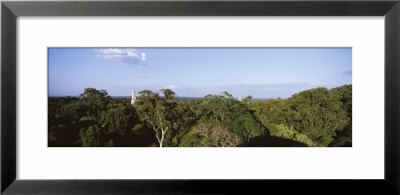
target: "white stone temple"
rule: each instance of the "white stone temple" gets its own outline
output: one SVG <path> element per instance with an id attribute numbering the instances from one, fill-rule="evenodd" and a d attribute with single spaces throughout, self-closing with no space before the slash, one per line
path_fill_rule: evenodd
<path id="1" fill-rule="evenodd" d="M 136 94 L 134 89 L 133 88 L 132 93 L 131 103 L 132 105 L 136 102 L 137 98 L 136 100 Z"/>

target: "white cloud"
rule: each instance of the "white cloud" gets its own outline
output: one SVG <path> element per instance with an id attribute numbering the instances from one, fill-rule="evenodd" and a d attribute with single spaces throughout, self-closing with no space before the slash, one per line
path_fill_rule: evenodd
<path id="1" fill-rule="evenodd" d="M 121 63 L 126 63 L 135 65 L 140 64 L 146 61 L 146 53 L 142 52 L 143 53 L 139 53 L 136 49 L 131 49 L 113 48 L 110 48 L 106 49 L 97 49 L 96 52 L 97 57 L 102 58 L 108 60 L 113 60 L 117 61 Z"/>
<path id="2" fill-rule="evenodd" d="M 181 88 L 181 86 L 175 85 L 168 85 L 163 88 L 165 89 L 172 89 L 170 90 Z"/>
<path id="3" fill-rule="evenodd" d="M 142 61 L 146 61 L 146 53 L 141 52 L 143 53 L 141 53 Z"/>

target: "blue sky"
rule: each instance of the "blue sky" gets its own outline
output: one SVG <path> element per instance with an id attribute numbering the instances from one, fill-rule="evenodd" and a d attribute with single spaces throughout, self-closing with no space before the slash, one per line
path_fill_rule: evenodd
<path id="1" fill-rule="evenodd" d="M 77 96 L 82 93 L 84 89 L 89 87 L 108 90 L 110 96 L 130 96 L 132 88 L 138 92 L 145 89 L 157 91 L 163 88 L 170 88 L 179 96 L 202 97 L 208 94 L 218 94 L 226 90 L 235 97 L 251 95 L 255 98 L 286 98 L 301 91 L 317 87 L 325 87 L 330 88 L 352 83 L 352 48 L 347 48 L 49 48 L 48 52 L 49 64 L 49 96 Z"/>

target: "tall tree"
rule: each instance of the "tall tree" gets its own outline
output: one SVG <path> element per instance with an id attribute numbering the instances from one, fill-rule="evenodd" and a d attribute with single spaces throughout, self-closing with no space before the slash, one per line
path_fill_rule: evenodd
<path id="1" fill-rule="evenodd" d="M 196 136 L 199 141 L 199 146 L 206 147 L 235 147 L 241 144 L 242 143 L 242 139 L 239 135 L 235 133 L 230 131 L 227 127 L 220 123 L 216 122 L 201 122 L 192 128 L 191 134 Z"/>
<path id="2" fill-rule="evenodd" d="M 173 114 L 174 104 L 169 100 L 173 99 L 175 93 L 169 89 L 160 90 L 164 93 L 164 99 L 160 97 L 158 93 L 155 93 L 149 90 L 144 90 L 139 92 L 140 97 L 136 104 L 133 106 L 137 106 L 137 111 L 141 118 L 151 126 L 155 133 L 156 138 L 159 143 L 159 147 L 163 147 L 165 136 L 168 131 L 172 129 L 173 122 L 174 118 Z"/>

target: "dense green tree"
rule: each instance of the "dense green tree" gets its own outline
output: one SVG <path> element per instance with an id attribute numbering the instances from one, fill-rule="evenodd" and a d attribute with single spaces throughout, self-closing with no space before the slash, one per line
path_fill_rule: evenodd
<path id="1" fill-rule="evenodd" d="M 159 147 L 163 147 L 164 140 L 167 132 L 171 130 L 173 126 L 174 121 L 174 113 L 173 111 L 175 103 L 169 100 L 175 95 L 170 89 L 163 90 L 165 99 L 161 98 L 158 93 L 153 92 L 148 90 L 146 90 L 139 92 L 140 97 L 134 105 L 137 107 L 137 111 L 142 120 L 148 123 L 148 125 L 152 127 L 154 131 L 159 144 Z"/>
<path id="2" fill-rule="evenodd" d="M 244 99 L 243 100 L 244 103 L 248 103 L 247 104 L 251 102 L 253 97 L 250 95 L 248 96 Z"/>
<path id="3" fill-rule="evenodd" d="M 165 99 L 171 100 L 174 99 L 175 95 L 176 95 L 175 92 L 174 92 L 170 89 L 161 89 L 161 91 L 164 95 Z"/>
<path id="4" fill-rule="evenodd" d="M 252 138 L 256 136 L 260 136 L 265 134 L 265 130 L 248 110 L 247 106 L 238 101 L 234 99 L 232 95 L 224 91 L 221 95 L 208 95 L 203 98 L 203 101 L 200 109 L 201 109 L 203 113 L 202 120 L 218 121 L 227 126 L 229 130 L 240 135 L 245 141 L 249 141 Z"/>
<path id="5" fill-rule="evenodd" d="M 351 85 L 329 90 L 325 88 L 317 88 L 305 91 L 295 94 L 291 97 L 283 100 L 279 99 L 278 100 L 256 101 L 251 103 L 250 106 L 258 120 L 262 122 L 262 124 L 270 130 L 272 134 L 281 136 L 285 134 L 281 132 L 273 132 L 279 129 L 286 129 L 284 128 L 270 128 L 277 125 L 283 125 L 307 137 L 313 141 L 313 145 L 320 146 L 328 146 L 336 139 L 337 135 L 346 129 L 351 132 L 351 112 L 351 107 Z"/>
<path id="6" fill-rule="evenodd" d="M 138 101 L 132 106 L 128 98 L 111 98 L 105 90 L 99 90 L 87 87 L 79 97 L 71 97 L 49 98 L 48 111 L 49 132 L 48 137 L 49 146 L 88 146 L 97 147 L 101 146 L 110 147 L 120 146 L 201 147 L 222 147 L 245 146 L 252 140 L 257 139 L 257 146 L 261 146 L 265 142 L 279 141 L 283 144 L 292 144 L 315 147 L 332 146 L 351 146 L 352 140 L 352 85 L 346 85 L 332 89 L 316 88 L 300 92 L 287 99 L 281 99 L 253 100 L 250 95 L 240 102 L 227 92 L 216 95 L 210 94 L 201 99 L 179 99 L 171 89 L 160 89 L 163 96 L 149 90 L 144 90 L 139 93 Z M 264 145 L 273 145 L 268 142 Z"/>
<path id="7" fill-rule="evenodd" d="M 242 142 L 242 138 L 237 134 L 230 131 L 227 127 L 222 124 L 218 122 L 214 122 L 206 121 L 205 122 L 201 122 L 192 128 L 192 129 L 189 133 L 189 135 L 195 137 L 191 139 L 192 142 L 195 141 L 199 144 L 196 145 L 203 147 L 234 147 L 240 145 Z"/>
<path id="8" fill-rule="evenodd" d="M 86 130 L 82 129 L 80 130 L 80 134 L 82 141 L 82 145 L 86 147 L 95 146 L 93 147 L 100 146 L 101 146 L 101 129 L 96 125 L 92 125 Z"/>

